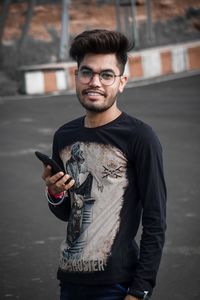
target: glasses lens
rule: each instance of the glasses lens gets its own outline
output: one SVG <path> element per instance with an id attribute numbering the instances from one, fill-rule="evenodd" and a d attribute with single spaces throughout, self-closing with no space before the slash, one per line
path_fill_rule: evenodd
<path id="1" fill-rule="evenodd" d="M 109 71 L 102 71 L 100 74 L 100 79 L 102 83 L 102 84 L 107 85 L 111 85 L 113 84 L 115 80 L 115 76 L 113 72 Z"/>
<path id="2" fill-rule="evenodd" d="M 90 82 L 92 78 L 93 74 L 91 70 L 86 69 L 82 69 L 78 71 L 78 77 L 80 82 L 84 84 L 86 84 Z"/>
<path id="3" fill-rule="evenodd" d="M 82 69 L 78 70 L 78 72 L 76 73 L 78 76 L 79 81 L 83 84 L 88 84 L 92 79 L 94 75 L 94 74 L 98 74 L 99 76 L 99 78 L 102 84 L 107 85 L 112 85 L 114 83 L 116 75 L 111 71 L 103 71 L 99 73 L 95 73 L 92 70 L 85 68 Z"/>

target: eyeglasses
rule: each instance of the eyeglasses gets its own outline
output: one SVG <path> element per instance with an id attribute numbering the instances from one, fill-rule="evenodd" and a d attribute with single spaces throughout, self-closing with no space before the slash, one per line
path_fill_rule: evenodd
<path id="1" fill-rule="evenodd" d="M 120 77 L 123 75 L 116 75 L 110 70 L 104 70 L 98 73 L 99 72 L 95 72 L 92 70 L 87 68 L 83 68 L 75 71 L 75 77 L 76 75 L 80 83 L 85 84 L 86 84 L 90 83 L 93 78 L 95 74 L 99 75 L 99 78 L 102 84 L 108 86 L 114 84 L 115 80 L 116 77 Z"/>

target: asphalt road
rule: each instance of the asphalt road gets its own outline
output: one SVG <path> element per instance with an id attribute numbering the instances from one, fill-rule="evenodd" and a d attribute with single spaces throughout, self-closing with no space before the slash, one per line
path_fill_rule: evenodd
<path id="1" fill-rule="evenodd" d="M 33 154 L 36 149 L 50 154 L 53 133 L 57 127 L 83 113 L 74 95 L 16 100 L 0 100 L 0 135 L 1 139 L 0 156 L 1 196 L 0 223 L 0 299 L 41 300 L 54 300 L 59 299 L 59 289 L 56 274 L 59 251 L 59 245 L 65 234 L 65 224 L 54 217 L 48 209 L 43 190 L 44 186 L 41 177 L 42 166 Z M 141 87 L 127 89 L 119 100 L 119 106 L 124 110 L 150 124 L 157 133 L 163 146 L 166 179 L 168 188 L 168 227 L 166 243 L 153 300 L 184 300 L 200 300 L 200 203 L 199 199 L 200 193 L 200 75 L 188 78 L 182 79 Z"/>

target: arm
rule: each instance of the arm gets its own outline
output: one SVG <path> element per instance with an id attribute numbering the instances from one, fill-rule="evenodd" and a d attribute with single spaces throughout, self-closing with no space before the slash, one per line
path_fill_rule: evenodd
<path id="1" fill-rule="evenodd" d="M 133 278 L 134 278 L 130 289 L 130 295 L 134 290 L 143 291 L 149 291 L 151 294 L 154 287 L 162 253 L 164 243 L 166 226 L 166 188 L 163 173 L 162 151 L 160 143 L 153 131 L 148 127 L 141 126 L 137 140 L 134 146 L 134 153 L 135 173 L 138 191 L 139 199 L 141 201 L 143 209 L 142 220 L 142 234 L 140 244 L 140 251 L 139 262 Z"/>
<path id="2" fill-rule="evenodd" d="M 72 180 L 68 183 L 65 182 L 71 177 L 67 174 L 62 173 L 64 172 L 60 172 L 55 175 L 51 176 L 51 167 L 49 166 L 45 167 L 44 165 L 44 171 L 42 177 L 47 187 L 47 193 L 46 193 L 48 200 L 50 209 L 55 216 L 64 221 L 68 220 L 71 207 L 70 203 L 70 199 L 67 192 L 74 184 L 74 180 Z M 60 203 L 59 205 L 57 204 Z"/>
<path id="3" fill-rule="evenodd" d="M 64 172 L 57 173 L 56 175 L 52 176 L 51 175 L 51 167 L 47 165 L 47 168 L 44 168 L 43 176 L 42 177 L 45 182 L 47 187 L 47 191 L 46 195 L 49 200 L 49 207 L 51 211 L 55 216 L 63 221 L 68 221 L 69 216 L 71 208 L 70 198 L 68 192 L 67 192 L 74 184 L 74 180 L 71 180 L 67 185 L 66 182 L 70 177 L 67 173 L 64 177 Z M 59 135 L 57 131 L 54 136 L 53 141 L 52 158 L 59 164 L 62 170 L 64 170 L 63 162 L 62 161 L 59 154 L 59 144 L 61 137 L 60 139 Z M 61 203 L 58 205 L 54 205 L 50 203 Z"/>

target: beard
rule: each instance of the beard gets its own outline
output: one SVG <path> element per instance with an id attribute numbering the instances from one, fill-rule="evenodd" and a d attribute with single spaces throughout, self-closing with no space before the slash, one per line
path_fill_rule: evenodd
<path id="1" fill-rule="evenodd" d="M 89 102 L 84 101 L 82 97 L 79 92 L 77 92 L 77 96 L 80 103 L 83 107 L 84 108 L 88 111 L 96 113 L 102 113 L 106 111 L 112 107 L 116 101 L 117 97 L 117 94 L 106 102 L 103 103 L 99 105 L 94 102 L 89 103 Z"/>

